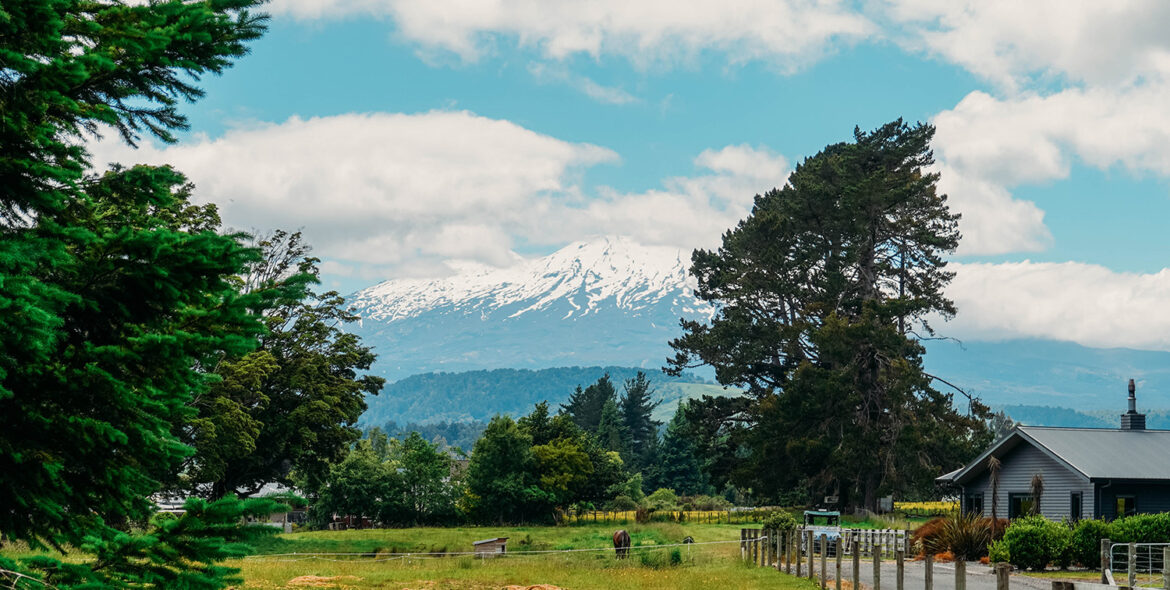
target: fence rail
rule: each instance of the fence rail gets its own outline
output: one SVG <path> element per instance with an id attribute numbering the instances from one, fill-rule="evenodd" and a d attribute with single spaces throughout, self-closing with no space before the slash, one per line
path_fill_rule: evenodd
<path id="1" fill-rule="evenodd" d="M 750 510 L 656 510 L 643 513 L 643 521 L 687 522 L 705 524 L 752 524 L 759 523 L 774 511 L 770 509 Z M 638 511 L 562 511 L 557 514 L 556 519 L 559 524 L 600 523 L 630 524 L 639 520 Z"/>
<path id="2" fill-rule="evenodd" d="M 742 529 L 740 541 L 741 557 L 745 562 L 771 568 L 800 577 L 819 580 L 820 590 L 827 590 L 831 579 L 834 590 L 840 590 L 847 569 L 853 589 L 861 589 L 862 557 L 872 561 L 872 576 L 869 586 L 874 590 L 882 590 L 882 560 L 892 554 L 895 565 L 893 587 L 897 590 L 906 590 L 905 564 L 909 551 L 910 531 L 846 529 L 834 540 L 823 534 L 817 537 L 812 529 L 797 528 L 788 530 Z M 997 590 L 1010 590 L 1010 565 L 1005 563 L 994 564 Z M 954 563 L 954 590 L 966 590 L 967 574 L 965 561 L 959 560 Z M 933 559 L 928 554 L 923 561 L 923 590 L 934 590 Z M 846 566 L 845 556 L 850 557 Z"/>

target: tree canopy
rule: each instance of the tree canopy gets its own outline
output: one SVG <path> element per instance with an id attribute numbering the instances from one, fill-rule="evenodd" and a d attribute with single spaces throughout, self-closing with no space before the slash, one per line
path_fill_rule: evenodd
<path id="1" fill-rule="evenodd" d="M 986 437 L 981 405 L 973 418 L 957 414 L 949 397 L 935 389 L 922 367 L 923 348 L 916 339 L 933 335 L 929 316 L 951 317 L 956 310 L 942 290 L 952 277 L 944 257 L 959 244 L 958 217 L 947 208 L 946 196 L 937 192 L 929 143 L 935 129 L 928 124 L 909 125 L 898 119 L 871 132 L 855 130 L 853 142 L 833 144 L 798 165 L 785 186 L 757 196 L 751 215 L 725 234 L 718 251 L 695 250 L 691 272 L 698 280 L 697 296 L 716 305 L 718 311 L 710 323 L 683 321 L 684 335 L 672 342 L 677 354 L 669 363 L 674 371 L 702 364 L 714 366 L 719 383 L 744 387 L 754 401 L 743 413 L 726 417 L 751 424 L 743 481 L 763 490 L 804 489 L 810 496 L 822 493 L 844 496 L 846 502 L 874 508 L 879 493 L 914 489 L 970 453 Z"/>

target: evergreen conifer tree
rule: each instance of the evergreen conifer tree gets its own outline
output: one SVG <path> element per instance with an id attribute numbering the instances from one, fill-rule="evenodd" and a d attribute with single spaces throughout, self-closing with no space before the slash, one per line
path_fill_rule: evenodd
<path id="1" fill-rule="evenodd" d="M 686 435 L 684 411 L 680 407 L 668 425 L 658 449 L 658 461 L 652 469 L 650 487 L 674 489 L 679 494 L 688 495 L 704 493 L 708 491 L 695 446 Z"/>
<path id="2" fill-rule="evenodd" d="M 635 377 L 627 380 L 624 385 L 624 391 L 620 404 L 622 419 L 628 437 L 628 461 L 631 471 L 637 471 L 652 462 L 658 436 L 658 429 L 661 423 L 652 419 L 652 413 L 660 402 L 650 400 L 653 394 L 650 381 L 643 372 L 639 371 Z"/>
<path id="3" fill-rule="evenodd" d="M 174 468 L 188 452 L 171 430 L 188 414 L 187 403 L 211 381 L 198 367 L 211 367 L 223 356 L 246 354 L 264 328 L 254 310 L 264 306 L 263 294 L 240 295 L 232 278 L 257 256 L 234 235 L 221 235 L 215 207 L 190 204 L 191 188 L 180 173 L 167 167 L 115 167 L 105 175 L 92 172 L 81 136 L 107 128 L 131 143 L 143 132 L 169 142 L 187 124 L 176 105 L 202 95 L 192 80 L 225 70 L 263 30 L 265 17 L 249 13 L 259 0 L 162 0 L 148 3 L 90 2 L 79 0 L 1 0 L 0 9 L 0 249 L 0 461 L 0 539 L 77 550 L 68 560 L 47 556 L 20 559 L 0 558 L 0 575 L 14 588 L 217 588 L 230 582 L 234 572 L 215 563 L 244 551 L 240 542 L 267 531 L 238 525 L 245 516 L 258 516 L 276 508 L 272 501 L 190 501 L 183 517 L 154 519 L 140 534 L 128 534 L 112 526 L 149 519 L 159 474 Z"/>
<path id="4" fill-rule="evenodd" d="M 630 451 L 629 434 L 623 422 L 617 406 L 614 400 L 607 400 L 603 406 L 599 423 L 595 436 L 599 443 L 607 450 L 617 452 L 623 456 L 628 456 Z"/>
<path id="5" fill-rule="evenodd" d="M 571 416 L 574 422 L 586 432 L 593 433 L 597 431 L 601 418 L 602 410 L 606 402 L 611 400 L 616 402 L 617 398 L 616 392 L 608 373 L 594 383 L 582 390 L 579 385 L 570 396 L 566 404 L 561 404 L 561 411 Z"/>

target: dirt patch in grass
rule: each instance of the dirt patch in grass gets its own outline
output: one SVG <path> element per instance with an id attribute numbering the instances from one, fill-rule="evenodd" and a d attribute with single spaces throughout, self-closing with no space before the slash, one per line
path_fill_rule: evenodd
<path id="1" fill-rule="evenodd" d="M 286 586 L 326 587 L 342 586 L 342 582 L 360 581 L 361 577 L 346 575 L 325 577 L 321 576 L 306 575 L 293 578 L 286 582 Z"/>

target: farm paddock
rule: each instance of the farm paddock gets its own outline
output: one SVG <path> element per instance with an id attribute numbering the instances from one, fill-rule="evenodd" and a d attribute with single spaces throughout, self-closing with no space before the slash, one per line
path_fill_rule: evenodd
<path id="1" fill-rule="evenodd" d="M 628 526 L 632 544 L 630 559 L 616 560 L 612 546 L 613 525 L 558 527 L 484 527 L 385 529 L 352 531 L 321 531 L 278 535 L 265 542 L 258 555 L 228 563 L 241 569 L 243 588 L 263 589 L 307 586 L 345 588 L 422 588 L 481 589 L 545 584 L 568 589 L 608 589 L 612 588 L 708 590 L 721 587 L 814 590 L 814 583 L 743 563 L 739 557 L 739 526 L 654 523 Z M 486 560 L 470 554 L 473 541 L 495 536 L 509 537 L 507 555 Z M 686 536 L 694 538 L 694 545 L 680 546 Z"/>

